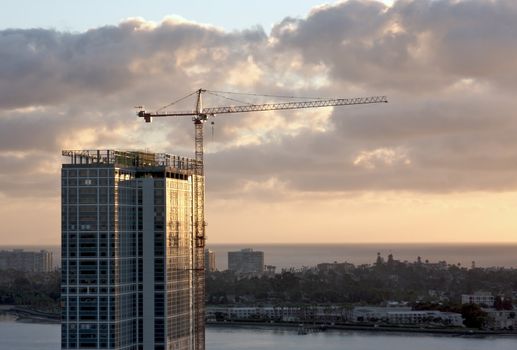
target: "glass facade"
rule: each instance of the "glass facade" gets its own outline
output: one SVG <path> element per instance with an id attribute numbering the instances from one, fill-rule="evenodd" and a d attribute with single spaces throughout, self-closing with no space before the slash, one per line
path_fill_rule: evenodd
<path id="1" fill-rule="evenodd" d="M 66 154 L 71 161 L 62 168 L 62 349 L 143 349 L 147 350 L 174 349 L 204 349 L 204 342 L 199 342 L 196 333 L 200 328 L 199 315 L 204 309 L 196 295 L 205 285 L 198 286 L 200 272 L 195 267 L 198 248 L 193 237 L 193 177 L 191 160 L 170 156 L 162 163 L 163 156 L 150 153 L 106 151 L 83 151 Z"/>

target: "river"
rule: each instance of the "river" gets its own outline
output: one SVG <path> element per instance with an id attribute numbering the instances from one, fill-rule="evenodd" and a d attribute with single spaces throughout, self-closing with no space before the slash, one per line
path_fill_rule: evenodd
<path id="1" fill-rule="evenodd" d="M 391 334 L 344 331 L 329 331 L 322 333 L 298 335 L 294 329 L 284 330 L 240 327 L 236 328 L 208 327 L 206 333 L 206 350 L 262 350 L 266 349 L 285 350 L 344 350 L 418 350 L 513 350 L 517 349 L 517 337 L 461 337 L 405 334 L 389 333 Z M 0 316 L 0 350 L 60 350 L 60 326 L 55 324 L 20 323 L 15 321 L 11 316 Z"/>

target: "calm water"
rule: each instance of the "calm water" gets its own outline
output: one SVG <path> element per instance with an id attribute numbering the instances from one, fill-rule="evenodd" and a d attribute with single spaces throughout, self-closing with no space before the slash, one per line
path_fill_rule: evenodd
<path id="1" fill-rule="evenodd" d="M 21 323 L 15 322 L 12 316 L 0 314 L 0 350 L 53 350 L 60 349 L 60 326 L 55 324 L 43 324 Z"/>
<path id="2" fill-rule="evenodd" d="M 216 263 L 219 270 L 225 270 L 227 266 L 227 252 L 249 247 L 265 252 L 265 264 L 277 266 L 278 271 L 282 268 L 312 266 L 322 262 L 346 261 L 356 264 L 374 263 L 378 251 L 386 258 L 391 252 L 397 260 L 415 261 L 418 256 L 433 262 L 444 260 L 450 263 L 460 263 L 464 266 L 470 267 L 473 260 L 477 266 L 482 267 L 500 266 L 517 268 L 517 244 L 386 244 L 382 243 L 362 244 L 233 244 L 211 244 L 207 246 L 216 252 Z M 46 249 L 53 252 L 55 265 L 60 263 L 60 246 L 0 246 L 0 249 L 7 249 L 22 248 L 26 250 L 35 250 Z"/>
<path id="3" fill-rule="evenodd" d="M 329 331 L 324 333 L 303 335 L 297 335 L 295 330 L 279 330 L 240 328 L 229 328 L 209 327 L 207 331 L 206 350 L 239 350 L 243 349 L 254 350 L 274 349 L 281 350 L 311 350 L 315 349 L 328 350 L 348 349 L 353 350 L 451 350 L 517 350 L 517 337 L 500 338 L 474 338 L 412 335 Z M 20 323 L 14 322 L 12 318 L 0 315 L 0 350 L 55 350 L 60 349 L 60 325 L 55 325 Z"/>

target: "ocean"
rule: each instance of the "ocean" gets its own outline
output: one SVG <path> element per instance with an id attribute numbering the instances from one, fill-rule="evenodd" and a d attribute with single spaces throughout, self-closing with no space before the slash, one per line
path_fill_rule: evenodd
<path id="1" fill-rule="evenodd" d="M 216 265 L 219 270 L 227 270 L 227 252 L 246 248 L 252 248 L 256 250 L 264 251 L 265 259 L 265 264 L 276 266 L 278 272 L 283 268 L 300 268 L 304 266 L 314 266 L 319 263 L 326 262 L 350 262 L 357 265 L 362 264 L 370 264 L 375 262 L 378 251 L 386 259 L 389 253 L 393 254 L 396 260 L 406 261 L 415 261 L 419 255 L 423 261 L 437 262 L 444 260 L 451 264 L 459 264 L 470 268 L 474 260 L 476 267 L 508 267 L 517 268 L 517 244 L 474 244 L 470 243 L 406 244 L 396 243 L 338 244 L 212 244 L 208 243 L 207 247 L 213 250 L 216 255 Z M 54 252 L 54 264 L 59 266 L 60 258 L 60 246 L 0 246 L 0 250 L 5 249 L 22 248 L 26 250 L 35 250 L 46 249 Z"/>
<path id="2" fill-rule="evenodd" d="M 395 260 L 415 262 L 419 255 L 423 261 L 437 262 L 444 260 L 451 264 L 459 264 L 470 268 L 474 260 L 476 267 L 510 267 L 517 268 L 517 244 L 420 244 L 370 243 L 368 244 L 226 244 L 208 244 L 208 248 L 212 249 L 216 256 L 216 265 L 219 270 L 227 270 L 227 252 L 251 247 L 255 250 L 264 251 L 265 264 L 276 266 L 278 271 L 283 268 L 313 266 L 323 262 L 349 262 L 357 265 L 362 264 L 371 264 L 375 262 L 378 251 L 386 260 L 389 253 L 393 254 Z"/>

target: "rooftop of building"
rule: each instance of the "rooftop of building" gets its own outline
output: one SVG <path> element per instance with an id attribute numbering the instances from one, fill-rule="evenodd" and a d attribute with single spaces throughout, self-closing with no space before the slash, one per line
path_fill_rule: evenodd
<path id="1" fill-rule="evenodd" d="M 97 166 L 102 165 L 112 165 L 122 167 L 170 167 L 183 170 L 194 170 L 196 166 L 196 161 L 190 158 L 182 157 L 165 153 L 157 153 L 146 151 L 116 150 L 108 150 L 63 150 L 62 155 L 67 159 L 62 163 L 65 165 L 93 165 Z"/>

